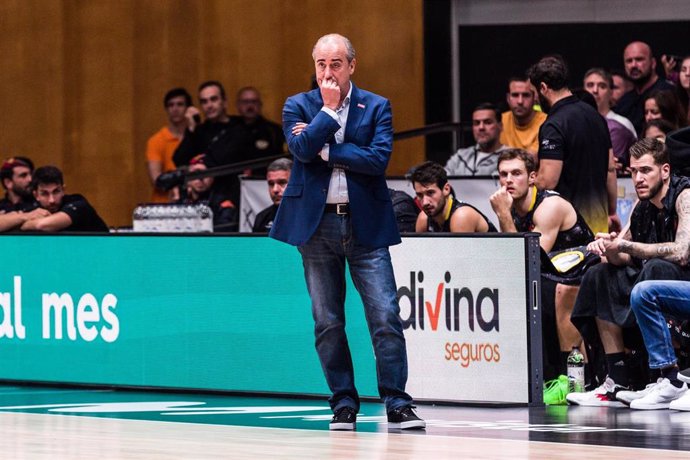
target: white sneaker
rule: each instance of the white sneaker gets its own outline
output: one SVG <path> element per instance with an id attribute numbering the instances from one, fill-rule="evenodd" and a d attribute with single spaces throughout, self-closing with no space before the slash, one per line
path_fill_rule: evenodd
<path id="1" fill-rule="evenodd" d="M 646 386 L 645 389 L 637 391 L 621 391 L 617 392 L 615 396 L 618 401 L 620 401 L 629 406 L 633 400 L 639 399 L 644 397 L 650 393 L 654 388 L 658 384 L 664 379 L 660 377 L 655 383 L 651 383 Z"/>
<path id="2" fill-rule="evenodd" d="M 673 401 L 677 400 L 687 392 L 688 388 L 686 383 L 683 383 L 680 388 L 675 387 L 667 378 L 663 378 L 661 382 L 657 383 L 647 395 L 641 398 L 634 400 L 630 403 L 630 408 L 633 409 L 649 410 L 658 409 L 667 409 Z"/>
<path id="3" fill-rule="evenodd" d="M 570 393 L 566 396 L 566 400 L 571 404 L 586 406 L 624 407 L 623 403 L 615 399 L 615 395 L 618 391 L 627 390 L 627 388 L 617 384 L 613 380 L 607 376 L 603 384 L 597 388 L 595 390 L 583 393 Z"/>
<path id="4" fill-rule="evenodd" d="M 686 411 L 690 411 L 690 392 L 686 391 L 681 397 L 671 402 L 668 408 L 674 410 Z"/>
<path id="5" fill-rule="evenodd" d="M 690 384 L 690 368 L 688 368 L 683 370 L 679 371 L 678 375 L 678 379 L 683 382 Z"/>

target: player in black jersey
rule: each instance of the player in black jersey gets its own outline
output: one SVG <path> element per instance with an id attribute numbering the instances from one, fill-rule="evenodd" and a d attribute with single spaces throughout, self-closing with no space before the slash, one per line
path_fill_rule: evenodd
<path id="1" fill-rule="evenodd" d="M 532 231 L 541 233 L 540 244 L 546 253 L 586 245 L 594 240 L 594 235 L 582 217 L 568 201 L 553 191 L 539 191 L 536 187 L 536 163 L 529 153 L 521 149 L 509 149 L 499 155 L 498 166 L 500 189 L 490 197 L 491 205 L 498 218 L 501 232 L 527 232 Z M 561 357 L 557 366 L 564 369 L 567 356 L 573 346 L 580 345 L 582 340 L 578 331 L 571 322 L 570 318 L 579 287 L 558 284 L 555 289 L 555 314 Z M 546 304 L 552 299 L 544 299 Z"/>
<path id="2" fill-rule="evenodd" d="M 422 209 L 417 219 L 415 232 L 454 232 L 458 233 L 485 232 L 496 232 L 495 226 L 478 210 L 474 206 L 456 199 L 447 178 L 447 173 L 441 165 L 428 161 L 414 168 L 410 176 L 417 198 Z"/>

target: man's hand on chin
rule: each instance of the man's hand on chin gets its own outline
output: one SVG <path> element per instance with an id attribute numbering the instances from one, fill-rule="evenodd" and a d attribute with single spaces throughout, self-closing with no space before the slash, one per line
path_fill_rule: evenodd
<path id="1" fill-rule="evenodd" d="M 340 102 L 340 89 L 336 81 L 331 79 L 327 80 L 323 80 L 320 87 L 320 90 L 325 107 L 335 111 L 337 109 Z"/>

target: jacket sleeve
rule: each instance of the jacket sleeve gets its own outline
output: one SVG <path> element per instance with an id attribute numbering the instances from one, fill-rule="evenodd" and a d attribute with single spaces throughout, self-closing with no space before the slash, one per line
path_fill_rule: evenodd
<path id="1" fill-rule="evenodd" d="M 310 162 L 316 159 L 320 159 L 319 154 L 324 145 L 327 143 L 340 128 L 339 123 L 323 111 L 319 111 L 315 117 L 310 120 L 305 110 L 307 102 L 304 95 L 298 95 L 287 99 L 283 111 L 283 128 L 285 137 L 290 151 L 296 159 L 302 162 Z M 298 135 L 292 135 L 292 129 L 295 124 L 301 122 L 308 123 L 307 128 Z"/>
<path id="2" fill-rule="evenodd" d="M 393 135 L 391 106 L 389 100 L 385 100 L 376 109 L 370 120 L 362 123 L 358 128 L 356 135 L 367 138 L 371 135 L 371 140 L 362 144 L 350 141 L 339 144 L 331 144 L 329 155 L 329 166 L 341 168 L 347 171 L 373 176 L 384 175 L 392 152 Z M 372 129 L 374 134 L 369 134 Z"/>

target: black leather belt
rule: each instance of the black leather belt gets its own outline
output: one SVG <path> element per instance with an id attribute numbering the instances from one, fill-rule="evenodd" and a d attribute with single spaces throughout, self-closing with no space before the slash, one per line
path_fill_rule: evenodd
<path id="1" fill-rule="evenodd" d="M 350 211 L 349 203 L 336 203 L 338 204 L 327 203 L 325 207 L 325 213 L 334 213 L 340 215 L 349 215 Z"/>

